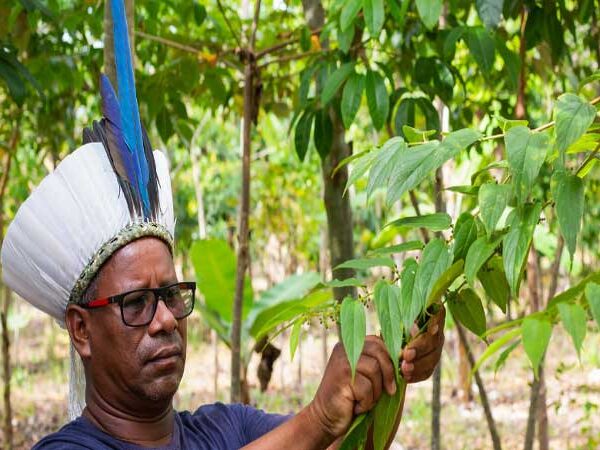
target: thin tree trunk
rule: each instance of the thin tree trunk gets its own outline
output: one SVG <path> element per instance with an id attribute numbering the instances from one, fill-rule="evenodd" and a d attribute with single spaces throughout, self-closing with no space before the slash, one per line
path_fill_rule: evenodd
<path id="1" fill-rule="evenodd" d="M 483 408 L 491 438 L 494 450 L 501 450 L 501 443 L 500 439 L 485 388 L 483 381 L 478 370 L 474 371 L 474 377 L 479 391 L 481 403 Z M 471 367 L 474 367 L 476 362 L 468 343 L 466 334 L 462 326 L 457 323 L 456 326 L 460 341 L 461 341 L 465 349 L 468 360 Z"/>
<path id="2" fill-rule="evenodd" d="M 3 433 L 5 441 L 5 449 L 12 450 L 13 446 L 12 412 L 11 395 L 11 375 L 10 340 L 8 326 L 8 313 L 10 308 L 11 298 L 11 290 L 6 285 L 2 290 L 2 284 L 0 279 L 0 293 L 3 293 L 2 309 L 0 311 L 0 320 L 2 339 L 3 375 L 3 408 L 4 412 L 3 417 Z M 4 212 L 3 208 L 5 195 L 7 190 L 11 167 L 13 154 L 17 147 L 20 135 L 20 129 L 17 124 L 13 129 L 7 150 L 3 174 L 0 180 L 0 249 L 2 245 L 4 236 Z M 0 263 L 0 273 L 2 272 Z"/>
<path id="3" fill-rule="evenodd" d="M 250 40 L 248 47 L 242 55 L 244 65 L 244 91 L 242 171 L 242 188 L 240 196 L 240 203 L 236 279 L 231 338 L 231 402 L 236 403 L 242 401 L 241 382 L 241 322 L 243 303 L 245 277 L 249 259 L 249 226 L 251 139 L 252 125 L 255 115 L 258 111 L 258 99 L 256 95 L 255 82 L 257 75 L 257 69 L 254 51 L 261 1 L 256 0 Z"/>
<path id="4" fill-rule="evenodd" d="M 0 319 L 2 327 L 2 345 L 3 367 L 3 379 L 4 387 L 3 392 L 4 414 L 3 432 L 5 441 L 4 448 L 11 450 L 13 447 L 12 409 L 11 400 L 11 371 L 10 348 L 10 340 L 7 320 L 11 298 L 11 292 L 9 288 L 5 286 L 2 305 L 2 310 L 0 313 Z"/>
<path id="5" fill-rule="evenodd" d="M 344 195 L 344 190 L 348 177 L 348 169 L 345 165 L 332 177 L 333 170 L 341 160 L 351 154 L 351 149 L 345 138 L 345 130 L 341 120 L 336 110 L 332 108 L 330 112 L 333 134 L 332 145 L 329 154 L 322 162 L 323 195 L 326 212 L 329 248 L 331 267 L 335 267 L 345 261 L 354 257 L 353 225 L 352 212 L 349 195 Z M 323 27 L 325 20 L 325 12 L 322 5 L 321 0 L 302 0 L 303 8 L 307 23 L 311 31 L 317 31 Z M 348 296 L 356 296 L 356 289 L 353 287 L 333 288 L 334 298 L 339 301 Z M 333 279 L 344 279 L 354 276 L 355 272 L 351 269 L 338 269 L 333 271 Z M 322 42 L 322 47 L 327 48 L 327 42 Z"/>

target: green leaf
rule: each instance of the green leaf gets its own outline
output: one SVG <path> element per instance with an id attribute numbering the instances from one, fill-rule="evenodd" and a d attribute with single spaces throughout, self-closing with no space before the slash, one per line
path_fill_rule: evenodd
<path id="1" fill-rule="evenodd" d="M 600 284 L 594 283 L 588 283 L 585 290 L 585 295 L 589 305 L 593 317 L 597 323 L 600 328 Z"/>
<path id="2" fill-rule="evenodd" d="M 311 131 L 313 124 L 314 114 L 312 111 L 306 110 L 302 115 L 298 121 L 296 125 L 294 139 L 295 149 L 300 161 L 304 161 L 307 152 L 310 139 Z"/>
<path id="3" fill-rule="evenodd" d="M 418 267 L 418 263 L 412 258 L 410 258 L 405 261 L 403 270 L 401 276 L 401 301 L 400 305 L 402 321 L 404 329 L 409 333 L 415 320 L 421 311 L 420 305 L 413 301 L 413 291 L 416 274 Z"/>
<path id="4" fill-rule="evenodd" d="M 488 297 L 505 313 L 510 296 L 510 290 L 503 267 L 502 258 L 499 256 L 493 256 L 479 271 L 477 275 Z"/>
<path id="5" fill-rule="evenodd" d="M 540 215 L 542 206 L 539 202 L 516 211 L 511 217 L 510 228 L 503 241 L 503 259 L 506 276 L 513 295 L 517 297 L 520 279 L 522 274 L 534 231 Z"/>
<path id="6" fill-rule="evenodd" d="M 581 281 L 574 286 L 564 291 L 557 295 L 548 302 L 547 310 L 548 309 L 552 308 L 560 303 L 569 301 L 575 299 L 585 291 L 585 289 L 589 283 L 596 283 L 600 284 L 600 272 L 596 272 L 587 276 Z"/>
<path id="7" fill-rule="evenodd" d="M 273 305 L 261 311 L 253 321 L 246 320 L 249 330 L 251 336 L 258 339 L 272 332 L 282 325 L 289 322 L 297 319 L 301 316 L 308 313 L 313 312 L 320 308 L 331 307 L 333 306 L 331 289 L 319 289 L 303 297 L 285 301 Z"/>
<path id="8" fill-rule="evenodd" d="M 484 264 L 493 254 L 500 243 L 502 235 L 490 239 L 486 236 L 482 236 L 476 239 L 470 246 L 465 259 L 465 277 L 470 286 L 474 286 L 476 276 L 480 269 Z"/>
<path id="9" fill-rule="evenodd" d="M 479 337 L 486 331 L 486 324 L 485 313 L 480 298 L 472 288 L 466 288 L 460 291 L 458 295 L 449 297 L 448 304 L 451 312 L 454 319 Z"/>
<path id="10" fill-rule="evenodd" d="M 346 434 L 342 443 L 338 450 L 364 450 L 365 443 L 367 438 L 367 434 L 373 420 L 372 414 L 370 411 L 367 413 L 363 413 L 356 417 Z"/>
<path id="11" fill-rule="evenodd" d="M 374 417 L 373 428 L 373 446 L 374 450 L 384 450 L 387 444 L 393 437 L 391 435 L 394 430 L 396 420 L 403 402 L 406 386 L 406 382 L 401 380 L 394 395 L 390 396 L 386 391 L 383 391 L 381 396 L 374 408 L 373 413 Z"/>
<path id="12" fill-rule="evenodd" d="M 454 261 L 457 261 L 461 259 L 465 259 L 468 251 L 473 242 L 477 239 L 477 224 L 471 213 L 463 213 L 458 217 L 454 230 L 454 248 L 453 246 Z"/>
<path id="13" fill-rule="evenodd" d="M 476 0 L 476 8 L 479 15 L 482 21 L 487 28 L 496 28 L 498 25 L 502 17 L 502 12 L 504 0 Z"/>
<path id="14" fill-rule="evenodd" d="M 343 89 L 341 103 L 341 114 L 345 129 L 348 129 L 352 123 L 360 106 L 365 84 L 365 76 L 357 73 L 353 73 L 349 77 Z"/>
<path id="15" fill-rule="evenodd" d="M 497 339 L 492 342 L 481 355 L 474 365 L 471 370 L 471 374 L 473 374 L 481 367 L 483 363 L 511 341 L 517 337 L 521 334 L 521 329 L 517 328 L 509 331 Z"/>
<path id="16" fill-rule="evenodd" d="M 190 254 L 191 260 L 195 270 L 199 294 L 204 298 L 204 303 L 208 309 L 218 314 L 225 323 L 232 323 L 232 308 L 235 291 L 236 269 L 236 258 L 234 252 L 224 240 L 202 240 L 194 242 L 191 247 Z M 245 277 L 243 307 L 243 318 L 247 315 L 252 304 L 253 294 L 249 278 Z"/>
<path id="17" fill-rule="evenodd" d="M 403 125 L 402 128 L 405 137 L 407 141 L 411 143 L 424 142 L 430 137 L 435 135 L 438 132 L 435 130 L 419 130 L 408 125 Z"/>
<path id="18" fill-rule="evenodd" d="M 581 92 L 582 88 L 586 86 L 587 84 L 600 80 L 600 71 L 597 71 L 591 75 L 579 81 L 577 91 L 578 93 Z"/>
<path id="19" fill-rule="evenodd" d="M 470 195 L 477 196 L 479 192 L 480 186 L 464 185 L 458 185 L 454 186 L 451 186 L 444 189 L 446 190 L 459 193 L 466 195 Z"/>
<path id="20" fill-rule="evenodd" d="M 464 37 L 467 45 L 477 64 L 485 74 L 489 74 L 493 68 L 495 56 L 495 43 L 489 31 L 482 27 L 474 27 L 467 30 Z"/>
<path id="21" fill-rule="evenodd" d="M 362 6 L 362 0 L 348 0 L 344 2 L 344 4 L 340 16 L 340 26 L 343 31 L 347 30 L 354 22 L 355 19 Z"/>
<path id="22" fill-rule="evenodd" d="M 425 26 L 429 29 L 433 29 L 437 23 L 442 11 L 443 1 L 441 0 L 416 0 L 416 4 L 419 15 L 421 19 Z"/>
<path id="23" fill-rule="evenodd" d="M 394 365 L 397 374 L 399 371 L 399 359 L 402 348 L 403 337 L 402 320 L 400 309 L 400 290 L 397 286 L 389 284 L 381 279 L 375 286 L 374 291 L 374 301 L 379 321 L 384 342 Z"/>
<path id="24" fill-rule="evenodd" d="M 430 214 L 400 218 L 385 225 L 385 228 L 389 226 L 411 228 L 425 228 L 434 231 L 441 231 L 450 228 L 452 221 L 451 217 L 446 213 L 433 213 L 435 214 Z"/>
<path id="25" fill-rule="evenodd" d="M 549 320 L 544 317 L 540 318 L 534 317 L 526 317 L 523 321 L 521 327 L 523 346 L 528 357 L 531 362 L 535 376 L 537 377 L 539 365 L 546 351 L 552 332 L 552 325 Z"/>
<path id="26" fill-rule="evenodd" d="M 400 137 L 394 137 L 385 143 L 378 152 L 369 173 L 369 178 L 367 186 L 367 202 L 375 190 L 382 187 L 387 188 L 392 171 L 397 164 L 398 159 L 402 157 L 402 150 L 407 147 L 405 141 Z"/>
<path id="27" fill-rule="evenodd" d="M 412 302 L 419 307 L 419 312 L 425 307 L 436 282 L 452 264 L 452 254 L 442 239 L 437 238 L 431 240 L 425 247 L 422 253 L 420 263 L 415 278 Z"/>
<path id="28" fill-rule="evenodd" d="M 365 23 L 369 32 L 371 36 L 377 36 L 379 33 L 383 25 L 385 17 L 384 12 L 384 0 L 364 0 L 363 5 Z"/>
<path id="29" fill-rule="evenodd" d="M 364 307 L 360 302 L 347 296 L 342 302 L 340 314 L 340 321 L 342 341 L 351 368 L 352 376 L 352 381 L 354 381 L 356 366 L 363 348 L 366 334 L 366 321 Z"/>
<path id="30" fill-rule="evenodd" d="M 504 365 L 509 356 L 521 342 L 521 339 L 518 339 L 518 340 L 514 342 L 503 351 L 498 358 L 494 366 L 494 375 L 498 374 L 497 373 Z"/>
<path id="31" fill-rule="evenodd" d="M 387 257 L 377 257 L 373 258 L 361 258 L 348 260 L 341 264 L 335 267 L 334 270 L 343 268 L 347 268 L 363 270 L 368 269 L 374 267 L 379 267 L 383 266 L 388 267 L 394 267 L 395 263 L 391 258 Z"/>
<path id="32" fill-rule="evenodd" d="M 300 338 L 300 334 L 303 321 L 301 319 L 295 321 L 291 330 L 290 335 L 290 359 L 293 360 L 294 356 L 299 344 Z"/>
<path id="33" fill-rule="evenodd" d="M 336 70 L 328 77 L 326 82 L 321 93 L 321 102 L 323 106 L 329 103 L 333 98 L 341 86 L 346 80 L 354 70 L 354 63 L 350 62 L 342 65 Z"/>
<path id="34" fill-rule="evenodd" d="M 583 180 L 577 176 L 569 173 L 563 170 L 557 170 L 553 175 L 551 181 L 551 189 L 555 204 L 555 208 L 561 232 L 565 239 L 572 260 L 573 260 L 576 248 L 577 240 L 577 236 L 580 230 L 584 207 L 584 200 L 585 196 Z"/>
<path id="35" fill-rule="evenodd" d="M 455 280 L 463 273 L 464 264 L 464 260 L 458 260 L 447 269 L 436 281 L 428 297 L 426 304 L 427 307 L 435 303 L 440 303 L 442 297 Z"/>
<path id="36" fill-rule="evenodd" d="M 325 286 L 333 288 L 343 287 L 347 287 L 351 286 L 356 287 L 364 286 L 365 284 L 364 282 L 353 277 L 342 280 L 335 279 L 331 281 L 324 283 Z"/>
<path id="37" fill-rule="evenodd" d="M 338 44 L 339 48 L 344 54 L 348 53 L 350 49 L 355 35 L 355 31 L 356 27 L 354 26 L 349 26 L 346 30 L 342 31 L 340 27 L 338 30 L 338 35 L 337 33 L 338 40 Z"/>
<path id="38" fill-rule="evenodd" d="M 207 16 L 206 8 L 197 1 L 193 1 L 193 12 L 195 21 L 198 26 L 202 25 Z"/>
<path id="39" fill-rule="evenodd" d="M 367 103 L 374 128 L 379 131 L 384 125 L 388 115 L 389 107 L 389 100 L 387 91 L 383 77 L 377 72 L 369 70 L 366 76 L 366 91 Z"/>
<path id="40" fill-rule="evenodd" d="M 379 153 L 380 149 L 376 149 L 366 153 L 358 158 L 354 158 L 358 161 L 353 167 L 346 184 L 344 192 L 361 177 L 369 170 Z M 357 155 L 353 155 L 347 158 L 351 158 Z"/>
<path id="41" fill-rule="evenodd" d="M 513 178 L 513 184 L 517 198 L 519 203 L 525 202 L 530 191 L 537 177 L 546 157 L 549 146 L 549 141 L 547 133 L 543 133 L 531 132 L 527 127 L 521 126 L 517 126 L 508 130 L 505 136 L 505 142 L 508 160 Z"/>
<path id="42" fill-rule="evenodd" d="M 560 96 L 557 101 L 555 108 L 556 132 L 556 142 L 559 152 L 564 153 L 569 146 L 580 138 L 587 130 L 592 123 L 596 115 L 596 109 L 589 103 L 575 94 L 568 93 Z"/>
<path id="43" fill-rule="evenodd" d="M 587 318 L 585 310 L 579 304 L 561 303 L 558 306 L 559 315 L 565 329 L 571 336 L 576 350 L 579 356 L 580 354 L 581 347 L 586 334 L 586 324 Z"/>
<path id="44" fill-rule="evenodd" d="M 328 108 L 324 108 L 317 111 L 315 115 L 314 134 L 314 143 L 318 153 L 322 160 L 326 158 L 330 152 L 333 140 L 333 126 L 330 118 Z"/>
<path id="45" fill-rule="evenodd" d="M 408 241 L 401 244 L 394 245 L 376 249 L 371 253 L 378 255 L 384 255 L 400 253 L 408 251 L 419 250 L 423 248 L 424 244 L 420 241 L 416 240 L 411 240 L 413 241 Z"/>
<path id="46" fill-rule="evenodd" d="M 156 126 L 162 141 L 166 143 L 169 139 L 174 133 L 174 127 L 173 125 L 172 114 L 167 107 L 163 106 L 157 114 L 155 121 Z"/>
<path id="47" fill-rule="evenodd" d="M 390 179 L 386 202 L 389 207 L 407 191 L 414 188 L 428 176 L 432 176 L 436 169 L 448 160 L 457 156 L 460 151 L 466 148 L 478 140 L 481 135 L 476 131 L 469 129 L 463 129 L 448 134 L 442 142 L 432 141 L 410 148 L 403 149 Z"/>
<path id="48" fill-rule="evenodd" d="M 478 196 L 480 211 L 480 215 L 489 237 L 495 230 L 496 226 L 504 211 L 508 205 L 511 198 L 512 188 L 511 184 L 497 184 L 489 183 L 481 186 L 479 190 Z"/>

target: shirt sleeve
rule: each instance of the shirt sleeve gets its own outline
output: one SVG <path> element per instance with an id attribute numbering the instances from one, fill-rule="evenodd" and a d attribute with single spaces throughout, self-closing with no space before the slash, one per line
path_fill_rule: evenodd
<path id="1" fill-rule="evenodd" d="M 237 404 L 232 406 L 237 410 L 236 412 L 240 417 L 243 428 L 246 443 L 251 443 L 290 419 L 293 415 L 270 414 L 247 405 Z"/>

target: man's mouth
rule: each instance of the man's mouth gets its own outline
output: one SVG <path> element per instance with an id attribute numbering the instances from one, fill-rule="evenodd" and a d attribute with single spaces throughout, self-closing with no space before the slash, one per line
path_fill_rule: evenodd
<path id="1" fill-rule="evenodd" d="M 178 347 L 170 347 L 161 349 L 153 355 L 147 360 L 147 363 L 159 365 L 164 366 L 168 366 L 172 364 L 176 364 L 182 355 L 182 350 Z"/>

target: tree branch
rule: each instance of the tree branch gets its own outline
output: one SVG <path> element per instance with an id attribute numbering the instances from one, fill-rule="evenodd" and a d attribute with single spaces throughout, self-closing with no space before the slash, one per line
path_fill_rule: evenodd
<path id="1" fill-rule="evenodd" d="M 203 52 L 199 49 L 189 45 L 180 43 L 163 37 L 153 35 L 140 31 L 135 31 L 135 35 L 148 40 L 160 43 L 164 45 L 172 48 L 190 53 L 192 53 L 197 56 Z M 232 50 L 226 50 L 217 54 L 217 62 L 221 62 L 227 66 L 240 71 L 243 69 L 230 61 L 222 57 L 223 55 L 234 51 Z"/>
<path id="2" fill-rule="evenodd" d="M 217 0 L 217 4 L 218 8 L 222 15 L 227 26 L 231 33 L 239 48 L 243 47 L 242 46 L 240 39 L 235 32 L 230 22 L 225 13 L 224 9 L 220 0 Z"/>
<path id="3" fill-rule="evenodd" d="M 295 43 L 299 42 L 301 40 L 298 38 L 294 38 L 287 40 L 275 45 L 262 50 L 256 53 L 256 58 L 257 60 L 263 57 L 276 52 L 286 47 Z M 311 31 L 310 35 L 318 35 L 323 27 L 320 27 Z"/>

